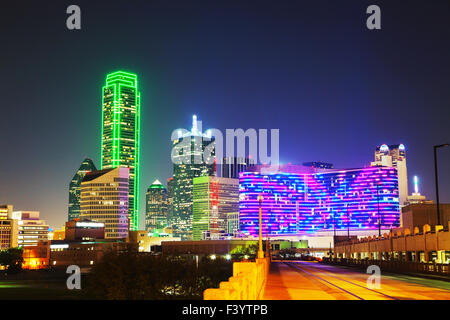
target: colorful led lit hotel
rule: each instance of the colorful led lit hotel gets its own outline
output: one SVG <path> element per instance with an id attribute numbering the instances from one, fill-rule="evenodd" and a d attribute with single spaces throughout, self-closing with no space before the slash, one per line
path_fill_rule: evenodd
<path id="1" fill-rule="evenodd" d="M 258 195 L 263 194 L 262 209 L 262 232 L 265 236 L 268 231 L 271 236 L 286 235 L 312 234 L 319 231 L 350 230 L 377 230 L 381 219 L 381 229 L 388 229 L 392 227 L 398 227 L 400 223 L 398 184 L 397 172 L 395 168 L 385 167 L 371 167 L 360 169 L 339 170 L 319 173 L 283 173 L 263 174 L 259 172 L 241 172 L 240 177 L 240 224 L 241 232 L 248 236 L 257 236 L 259 232 L 259 210 Z"/>

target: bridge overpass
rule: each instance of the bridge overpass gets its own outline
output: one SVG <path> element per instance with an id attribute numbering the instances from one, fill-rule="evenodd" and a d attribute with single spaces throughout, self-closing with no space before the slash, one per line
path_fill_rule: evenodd
<path id="1" fill-rule="evenodd" d="M 230 281 L 221 283 L 220 288 L 206 290 L 204 296 L 205 300 L 250 299 L 273 300 L 416 300 L 446 300 L 450 299 L 450 279 L 446 281 L 394 274 L 381 274 L 379 288 L 367 286 L 367 279 L 371 275 L 357 269 L 341 266 L 327 265 L 322 263 L 301 261 L 272 261 L 269 268 L 268 258 L 252 263 L 239 263 L 234 271 Z"/>

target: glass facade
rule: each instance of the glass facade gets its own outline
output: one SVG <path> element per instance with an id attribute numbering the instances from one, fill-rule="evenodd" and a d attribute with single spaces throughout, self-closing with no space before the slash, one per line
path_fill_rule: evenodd
<path id="1" fill-rule="evenodd" d="M 101 160 L 101 169 L 106 169 L 120 167 L 129 167 L 129 173 L 128 215 L 130 222 L 130 230 L 139 230 L 139 191 L 140 123 L 140 93 L 138 89 L 137 75 L 131 73 L 120 71 L 107 74 L 105 86 L 103 88 Z"/>
<path id="2" fill-rule="evenodd" d="M 166 188 L 157 180 L 147 189 L 146 198 L 146 207 L 145 230 L 151 232 L 156 229 L 162 229 L 168 226 L 168 192 Z"/>
<path id="3" fill-rule="evenodd" d="M 80 202 L 81 182 L 86 174 L 93 171 L 97 170 L 92 160 L 88 158 L 84 159 L 79 168 L 72 179 L 69 185 L 69 193 L 68 216 L 68 222 L 74 219 L 79 218 L 80 214 Z"/>
<path id="4" fill-rule="evenodd" d="M 216 240 L 221 239 L 228 235 L 228 229 L 227 220 L 228 214 L 238 212 L 239 206 L 239 179 L 223 178 L 206 176 L 204 177 L 197 177 L 193 179 L 193 220 L 192 224 L 193 234 L 193 240 L 205 240 L 212 239 Z"/>
<path id="5" fill-rule="evenodd" d="M 382 229 L 398 227 L 400 220 L 398 185 L 397 169 L 390 167 L 371 167 L 369 168 L 344 170 L 320 173 L 288 173 L 262 174 L 258 172 L 244 172 L 240 174 L 240 228 L 242 233 L 246 235 L 258 236 L 259 230 L 259 203 L 257 199 L 258 195 L 262 194 L 262 235 L 292 235 L 314 233 L 318 231 L 349 230 L 367 230 L 379 228 L 379 220 Z"/>
<path id="6" fill-rule="evenodd" d="M 192 233 L 193 178 L 203 176 L 210 176 L 214 175 L 214 165 L 211 159 L 203 159 L 203 154 L 205 149 L 213 140 L 205 134 L 198 130 L 196 117 L 194 116 L 192 131 L 185 134 L 177 139 L 172 140 L 173 146 L 172 154 L 174 163 L 173 168 L 173 180 L 171 183 L 171 215 L 170 220 L 174 235 L 183 239 L 192 239 Z M 213 153 L 210 157 L 214 157 Z"/>
<path id="7" fill-rule="evenodd" d="M 106 169 L 89 173 L 84 178 L 81 185 L 81 213 L 80 218 L 103 223 L 104 229 L 105 239 L 109 239 L 126 238 L 128 234 L 128 226 L 129 222 L 128 215 L 129 169 L 120 167 L 112 169 Z"/>

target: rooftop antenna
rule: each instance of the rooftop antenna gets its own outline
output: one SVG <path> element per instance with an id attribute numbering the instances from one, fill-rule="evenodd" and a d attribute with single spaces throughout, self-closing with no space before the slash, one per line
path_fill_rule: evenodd
<path id="1" fill-rule="evenodd" d="M 195 115 L 193 115 L 192 130 L 192 132 L 194 135 L 197 131 L 197 116 Z"/>

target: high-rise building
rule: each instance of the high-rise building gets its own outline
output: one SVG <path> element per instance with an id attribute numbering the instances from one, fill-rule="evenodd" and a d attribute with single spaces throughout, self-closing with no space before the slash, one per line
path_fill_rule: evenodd
<path id="1" fill-rule="evenodd" d="M 213 141 L 208 133 L 203 133 L 201 127 L 197 121 L 197 118 L 194 114 L 192 130 L 184 134 L 180 132 L 179 136 L 173 140 L 172 158 L 174 162 L 173 167 L 173 197 L 171 219 L 174 237 L 181 237 L 183 240 L 192 238 L 192 201 L 193 178 L 201 176 L 210 176 L 214 175 L 214 152 L 205 159 L 202 157 L 206 147 Z"/>
<path id="2" fill-rule="evenodd" d="M 375 154 L 375 161 L 371 163 L 371 166 L 382 166 L 393 167 L 397 169 L 398 175 L 398 182 L 399 196 L 400 206 L 404 206 L 406 204 L 408 195 L 408 182 L 407 175 L 406 156 L 406 152 L 404 144 L 393 145 L 389 145 L 384 144 L 376 147 Z"/>
<path id="3" fill-rule="evenodd" d="M 247 167 L 252 166 L 250 165 L 255 165 L 256 163 L 254 159 L 238 157 L 225 157 L 223 158 L 222 169 L 222 177 L 227 178 L 239 179 L 239 173 L 245 171 Z"/>
<path id="4" fill-rule="evenodd" d="M 171 177 L 167 179 L 167 192 L 168 196 L 167 200 L 167 204 L 168 210 L 167 208 L 168 214 L 168 227 L 172 228 L 173 222 L 173 199 L 174 193 L 173 195 L 174 185 L 174 181 L 173 177 Z"/>
<path id="5" fill-rule="evenodd" d="M 48 239 L 49 228 L 45 221 L 40 219 L 40 211 L 13 211 L 14 218 L 19 219 L 18 226 L 19 231 L 18 240 L 18 246 L 26 247 L 33 246 L 37 246 L 39 241 L 47 241 Z"/>
<path id="6" fill-rule="evenodd" d="M 18 246 L 18 236 L 19 232 L 18 227 L 18 219 L 13 218 L 13 205 L 0 205 L 0 250 L 8 249 L 9 248 Z"/>
<path id="7" fill-rule="evenodd" d="M 240 195 L 240 231 L 246 236 L 258 236 L 259 230 L 259 205 L 258 196 L 262 195 L 262 234 L 273 236 L 303 235 L 326 234 L 332 234 L 336 231 L 347 232 L 358 235 L 367 233 L 378 234 L 380 230 L 388 230 L 399 226 L 400 222 L 397 175 L 396 169 L 391 167 L 373 167 L 358 169 L 337 170 L 309 173 L 286 171 L 281 166 L 281 172 L 263 173 L 259 171 L 241 173 L 239 181 Z"/>
<path id="8" fill-rule="evenodd" d="M 79 168 L 73 177 L 69 185 L 69 193 L 68 216 L 68 221 L 79 218 L 80 214 L 80 198 L 81 182 L 85 175 L 90 172 L 97 170 L 92 160 L 86 157 L 81 164 Z"/>
<path id="9" fill-rule="evenodd" d="M 137 75 L 131 73 L 120 71 L 107 74 L 105 86 L 103 88 L 102 120 L 101 161 L 101 169 L 107 169 L 119 167 L 125 167 L 129 168 L 128 216 L 129 216 L 130 230 L 139 230 L 139 181 L 140 139 L 140 93 L 138 89 Z"/>
<path id="10" fill-rule="evenodd" d="M 105 239 L 110 239 L 127 238 L 129 226 L 128 211 L 129 182 L 129 168 L 118 167 L 114 168 L 91 172 L 85 175 L 81 184 L 81 203 L 80 207 L 81 211 L 80 218 L 83 220 L 90 220 L 103 223 L 104 227 Z"/>
<path id="11" fill-rule="evenodd" d="M 155 229 L 162 229 L 168 226 L 168 194 L 167 190 L 164 186 L 159 180 L 156 180 L 148 187 L 146 195 L 146 206 L 145 231 L 151 232 Z"/>
<path id="12" fill-rule="evenodd" d="M 228 235 L 228 230 L 227 215 L 231 213 L 235 213 L 239 211 L 239 179 L 224 178 L 211 176 L 203 176 L 193 178 L 193 220 L 192 224 L 193 234 L 193 240 L 207 240 L 211 239 L 218 240 Z"/>

